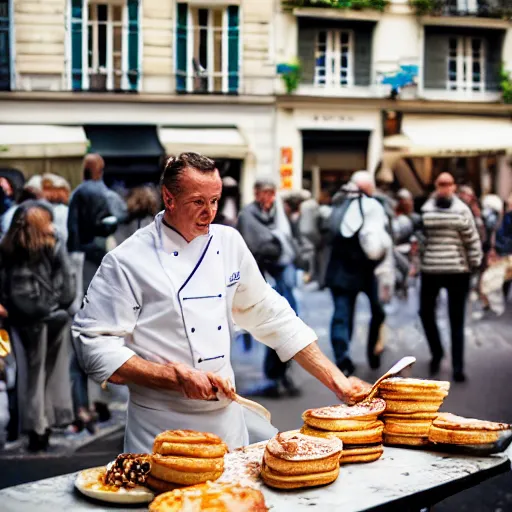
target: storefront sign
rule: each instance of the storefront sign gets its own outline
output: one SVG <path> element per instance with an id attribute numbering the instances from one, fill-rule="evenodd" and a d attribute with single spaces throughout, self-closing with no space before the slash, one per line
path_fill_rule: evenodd
<path id="1" fill-rule="evenodd" d="M 293 188 L 293 151 L 291 147 L 281 147 L 280 164 L 281 189 L 288 190 Z"/>
<path id="2" fill-rule="evenodd" d="M 296 122 L 296 126 L 300 129 L 324 129 L 357 130 L 365 130 L 372 131 L 379 128 L 380 118 L 380 111 L 377 109 L 373 110 L 357 110 L 341 111 L 340 113 L 323 111 L 319 112 L 314 112 L 303 110 L 297 110 L 294 115 Z"/>

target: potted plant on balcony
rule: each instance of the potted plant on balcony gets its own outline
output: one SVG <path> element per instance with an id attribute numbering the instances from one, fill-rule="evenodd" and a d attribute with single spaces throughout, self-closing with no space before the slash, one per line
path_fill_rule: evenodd
<path id="1" fill-rule="evenodd" d="M 301 68 L 299 60 L 294 60 L 291 62 L 278 64 L 277 68 L 277 72 L 281 77 L 285 86 L 286 92 L 288 94 L 292 94 L 298 87 L 300 83 L 301 75 Z"/>
<path id="2" fill-rule="evenodd" d="M 107 87 L 107 72 L 105 67 L 100 67 L 96 70 L 89 70 L 89 90 L 94 91 L 106 91 Z"/>
<path id="3" fill-rule="evenodd" d="M 500 72 L 500 86 L 502 93 L 502 98 L 504 103 L 508 104 L 512 104 L 512 78 L 510 74 L 505 69 L 503 65 Z"/>

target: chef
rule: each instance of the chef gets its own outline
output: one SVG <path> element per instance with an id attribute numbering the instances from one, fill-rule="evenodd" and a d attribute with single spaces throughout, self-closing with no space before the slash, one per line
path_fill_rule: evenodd
<path id="1" fill-rule="evenodd" d="M 283 361 L 293 359 L 335 393 L 339 399 L 348 400 L 356 391 L 340 371 L 319 350 L 315 333 L 298 318 L 286 301 L 265 282 L 255 261 L 239 233 L 234 228 L 210 224 L 215 216 L 222 189 L 222 182 L 214 161 L 196 153 L 184 153 L 167 161 L 162 177 L 162 194 L 165 210 L 157 215 L 153 223 L 137 232 L 105 257 L 89 288 L 73 325 L 73 335 L 84 369 L 98 383 L 108 382 L 128 385 L 130 392 L 125 439 L 125 451 L 139 453 L 151 451 L 154 436 L 167 429 L 189 429 L 212 432 L 222 437 L 231 449 L 248 444 L 248 431 L 242 408 L 234 400 L 234 375 L 230 360 L 230 349 L 234 323 L 252 334 L 257 340 L 274 349 Z"/>

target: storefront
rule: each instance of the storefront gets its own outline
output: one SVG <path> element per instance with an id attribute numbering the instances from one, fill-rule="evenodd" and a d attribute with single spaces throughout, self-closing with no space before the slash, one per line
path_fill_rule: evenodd
<path id="1" fill-rule="evenodd" d="M 0 114 L 0 147 L 11 147 L 16 135 L 16 147 L 23 148 L 23 152 L 0 151 L 1 167 L 17 167 L 27 176 L 49 172 L 61 174 L 75 186 L 82 180 L 81 161 L 87 151 L 99 152 L 106 161 L 105 180 L 109 184 L 122 182 L 127 187 L 149 182 L 157 182 L 166 157 L 187 150 L 198 151 L 215 159 L 223 176 L 231 176 L 241 185 L 242 204 L 253 200 L 252 186 L 257 175 L 277 173 L 274 156 L 275 138 L 275 109 L 270 100 L 265 103 L 243 104 L 217 102 L 201 103 L 141 101 L 131 98 L 106 102 L 100 99 L 49 101 L 4 101 Z M 64 163 L 73 158 L 73 171 L 66 171 Z M 30 135 L 35 133 L 42 137 L 44 144 Z M 13 124 L 22 126 L 14 133 L 11 128 Z M 80 126 L 75 125 L 80 119 Z"/>
<path id="2" fill-rule="evenodd" d="M 278 142 L 281 149 L 289 147 L 293 156 L 291 165 L 293 178 L 289 184 L 290 188 L 309 188 L 317 198 L 323 190 L 332 193 L 348 180 L 351 174 L 357 170 L 366 169 L 374 173 L 380 161 L 382 146 L 382 125 L 380 111 L 374 108 L 365 110 L 344 107 L 343 111 L 337 112 L 335 108 L 330 111 L 322 106 L 322 110 L 278 108 Z"/>
<path id="3" fill-rule="evenodd" d="M 384 150 L 383 161 L 385 165 L 384 172 L 391 170 L 399 184 L 407 188 L 417 196 L 425 195 L 430 191 L 437 176 L 445 171 L 454 175 L 457 183 L 471 185 L 479 196 L 489 193 L 497 193 L 503 197 L 509 196 L 512 186 L 510 156 L 512 149 L 512 121 L 507 117 L 500 117 L 404 114 L 401 124 L 401 134 L 384 137 Z"/>

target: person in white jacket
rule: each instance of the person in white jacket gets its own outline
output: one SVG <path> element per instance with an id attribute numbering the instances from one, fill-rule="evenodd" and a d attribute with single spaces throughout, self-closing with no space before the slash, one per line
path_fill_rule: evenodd
<path id="1" fill-rule="evenodd" d="M 82 308 L 75 317 L 73 332 L 86 370 L 95 381 L 129 385 L 130 395 L 124 449 L 129 452 L 149 452 L 156 435 L 166 429 L 190 429 L 217 433 L 232 449 L 248 443 L 248 430 L 244 414 L 238 403 L 234 402 L 234 373 L 229 358 L 234 323 L 250 332 L 256 339 L 275 349 L 283 361 L 293 358 L 343 400 L 350 400 L 358 391 L 319 350 L 315 333 L 298 318 L 286 301 L 265 282 L 252 255 L 238 232 L 230 227 L 210 224 L 215 216 L 222 189 L 222 182 L 214 161 L 195 153 L 184 153 L 167 161 L 162 178 L 162 192 L 165 211 L 158 214 L 152 224 L 140 230 L 106 255 L 85 296 Z M 267 435 L 273 435 L 276 429 L 268 428 Z"/>

